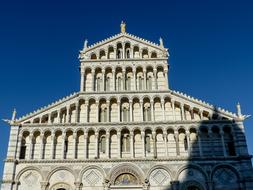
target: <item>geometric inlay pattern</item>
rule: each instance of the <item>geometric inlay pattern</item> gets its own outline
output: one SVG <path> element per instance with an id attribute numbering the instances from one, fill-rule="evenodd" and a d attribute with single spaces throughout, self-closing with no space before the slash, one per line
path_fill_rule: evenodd
<path id="1" fill-rule="evenodd" d="M 86 180 L 89 184 L 93 186 L 93 185 L 97 184 L 100 179 L 99 175 L 93 170 L 89 172 L 86 176 Z"/>

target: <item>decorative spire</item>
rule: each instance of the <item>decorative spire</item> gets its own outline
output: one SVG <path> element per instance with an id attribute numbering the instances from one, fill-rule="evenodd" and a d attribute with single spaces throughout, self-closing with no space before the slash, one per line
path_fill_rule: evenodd
<path id="1" fill-rule="evenodd" d="M 121 30 L 121 33 L 126 33 L 126 25 L 124 21 L 122 21 L 120 26 Z"/>
<path id="2" fill-rule="evenodd" d="M 239 101 L 237 104 L 237 115 L 240 119 L 242 117 L 241 108 Z"/>
<path id="3" fill-rule="evenodd" d="M 160 47 L 164 48 L 163 40 L 160 36 L 159 43 L 160 41 Z"/>
<path id="4" fill-rule="evenodd" d="M 83 48 L 84 50 L 87 49 L 88 44 L 88 40 L 86 38 L 84 42 L 84 47 Z"/>
<path id="5" fill-rule="evenodd" d="M 12 120 L 10 121 L 14 122 L 16 119 L 16 109 L 14 108 L 12 115 Z"/>

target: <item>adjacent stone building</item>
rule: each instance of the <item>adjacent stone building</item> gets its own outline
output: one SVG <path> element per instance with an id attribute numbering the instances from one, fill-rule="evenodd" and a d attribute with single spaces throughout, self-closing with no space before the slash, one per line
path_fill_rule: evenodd
<path id="1" fill-rule="evenodd" d="M 253 173 L 251 161 L 251 157 L 248 153 L 245 139 L 243 122 L 246 116 L 242 115 L 238 103 L 237 108 L 237 115 L 199 100 L 182 93 L 170 89 L 168 77 L 169 65 L 168 59 L 169 54 L 161 38 L 159 45 L 127 33 L 123 22 L 120 33 L 90 46 L 85 42 L 79 56 L 80 62 L 80 91 L 72 94 L 29 114 L 17 119 L 14 112 L 12 119 L 7 121 L 11 128 L 8 151 L 4 169 L 2 190 L 102 190 L 106 189 L 157 190 L 253 190 Z"/>

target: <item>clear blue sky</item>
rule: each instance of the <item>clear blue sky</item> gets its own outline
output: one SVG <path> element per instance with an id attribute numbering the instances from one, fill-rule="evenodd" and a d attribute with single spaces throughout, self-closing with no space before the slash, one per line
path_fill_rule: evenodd
<path id="1" fill-rule="evenodd" d="M 82 47 L 84 39 L 88 39 L 90 44 L 115 34 L 119 32 L 119 26 L 122 19 L 127 22 L 127 32 L 142 37 L 151 41 L 158 42 L 159 36 L 163 37 L 165 46 L 170 50 L 170 66 L 169 75 L 170 85 L 172 89 L 181 91 L 193 96 L 234 112 L 236 104 L 239 100 L 242 107 L 242 112 L 246 114 L 253 114 L 253 10 L 253 4 L 248 1 L 188 1 L 165 0 L 147 1 L 134 1 L 130 0 L 124 1 L 47 1 L 0 1 L 0 85 L 1 89 L 0 96 L 0 118 L 10 118 L 13 108 L 17 107 L 17 115 L 21 116 L 40 107 L 48 104 L 79 89 L 78 52 Z M 6 155 L 6 151 L 9 135 L 9 127 L 1 120 L 0 125 L 0 178 L 3 170 L 3 160 Z M 253 119 L 249 118 L 245 123 L 249 152 L 253 154 Z"/>

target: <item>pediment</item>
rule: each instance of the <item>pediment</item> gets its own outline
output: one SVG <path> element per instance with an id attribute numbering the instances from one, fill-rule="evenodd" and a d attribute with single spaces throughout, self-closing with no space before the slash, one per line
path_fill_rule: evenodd
<path id="1" fill-rule="evenodd" d="M 130 57 L 133 58 L 138 58 L 136 59 L 145 58 L 167 58 L 168 56 L 168 52 L 166 48 L 164 48 L 162 44 L 157 44 L 152 42 L 138 37 L 127 33 L 120 33 L 116 35 L 96 43 L 90 46 L 84 47 L 84 49 L 80 51 L 80 53 L 79 57 L 81 61 L 93 59 L 94 60 L 100 60 L 113 59 L 117 57 L 117 50 L 121 49 L 121 48 L 127 51 L 127 49 L 131 49 L 133 56 Z M 143 55 L 147 53 L 147 55 Z M 152 56 L 155 55 L 156 53 L 156 56 Z"/>

